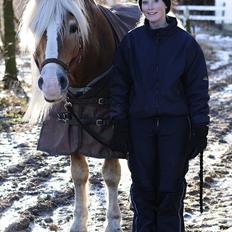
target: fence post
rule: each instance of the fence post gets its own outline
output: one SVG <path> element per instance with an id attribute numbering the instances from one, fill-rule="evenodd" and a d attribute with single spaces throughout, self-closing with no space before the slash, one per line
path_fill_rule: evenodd
<path id="1" fill-rule="evenodd" d="M 216 10 L 215 11 L 215 16 L 218 17 L 224 17 L 225 13 L 225 11 L 221 9 L 220 8 L 220 7 L 224 7 L 225 5 L 225 0 L 216 0 L 215 3 Z M 217 24 L 224 24 L 224 20 L 218 19 L 216 19 L 215 22 Z"/>
<path id="2" fill-rule="evenodd" d="M 216 24 L 220 24 L 222 28 L 227 28 L 228 30 L 232 30 L 232 0 L 216 0 L 215 2 L 215 6 L 218 7 L 224 7 L 224 10 L 218 9 L 216 9 L 215 14 L 216 16 L 220 17 L 224 17 L 224 20 L 216 20 L 215 22 Z"/>
<path id="3" fill-rule="evenodd" d="M 188 19 L 189 21 L 189 11 L 188 6 L 185 6 L 183 10 L 183 17 L 184 15 L 183 20 L 184 27 L 186 27 L 187 21 Z"/>
<path id="4" fill-rule="evenodd" d="M 225 24 L 231 24 L 232 26 L 232 0 L 226 0 L 225 3 Z"/>

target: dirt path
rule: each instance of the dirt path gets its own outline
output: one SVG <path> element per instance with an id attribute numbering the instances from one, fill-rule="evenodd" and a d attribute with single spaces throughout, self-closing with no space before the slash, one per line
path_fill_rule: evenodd
<path id="1" fill-rule="evenodd" d="M 59 231 L 68 231 L 71 222 L 74 199 L 73 185 L 71 181 L 68 157 L 50 157 L 45 154 L 39 152 L 35 152 L 35 148 L 34 143 L 18 143 L 18 138 L 31 129 L 25 127 L 22 129 L 16 127 L 17 133 L 11 132 L 11 138 L 7 137 L 9 133 L 3 134 L 6 140 L 1 140 L 1 146 L 6 146 L 8 150 L 4 150 L 4 158 L 2 152 L 0 162 L 3 167 L 0 174 L 1 189 L 0 210 L 0 224 L 1 226 L 0 231 L 48 231 L 52 230 Z M 90 204 L 89 221 L 89 225 L 90 231 L 102 231 L 103 223 L 105 220 L 105 205 L 106 207 L 105 194 L 106 196 L 103 180 L 101 174 L 101 160 L 89 159 L 90 173 L 89 186 L 90 196 L 89 200 Z M 131 212 L 129 212 L 129 207 L 127 191 L 124 191 L 125 187 L 128 188 L 129 175 L 125 173 L 126 165 L 125 160 L 122 165 L 124 173 L 120 186 L 119 197 L 120 205 L 122 209 L 123 218 L 129 220 L 124 222 L 123 227 L 127 232 L 128 225 L 128 221 L 131 221 Z M 36 138 L 38 135 L 38 129 L 31 133 L 27 136 Z M 18 153 L 21 160 L 12 165 L 12 161 Z"/>

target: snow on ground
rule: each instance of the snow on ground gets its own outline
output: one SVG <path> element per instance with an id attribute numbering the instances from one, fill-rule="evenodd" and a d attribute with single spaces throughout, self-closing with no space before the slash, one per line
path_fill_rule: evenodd
<path id="1" fill-rule="evenodd" d="M 213 51 L 211 52 L 215 52 L 216 60 L 212 61 L 211 62 L 210 67 L 209 65 L 210 70 L 214 70 L 220 67 L 229 63 L 232 63 L 231 59 L 232 57 L 232 37 L 227 36 L 225 37 L 224 37 L 220 35 L 213 35 L 213 36 L 200 31 L 196 34 L 196 40 L 200 42 L 207 42 L 208 45 L 213 47 Z M 231 72 L 232 74 L 232 69 Z"/>

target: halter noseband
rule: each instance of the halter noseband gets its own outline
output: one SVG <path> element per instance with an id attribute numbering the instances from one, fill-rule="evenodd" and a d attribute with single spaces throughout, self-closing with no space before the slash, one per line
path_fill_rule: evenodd
<path id="1" fill-rule="evenodd" d="M 62 61 L 56 58 L 50 58 L 45 60 L 44 60 L 41 65 L 39 69 L 41 70 L 39 71 L 41 71 L 43 67 L 47 64 L 51 63 L 55 63 L 59 65 L 67 72 L 68 72 L 69 66 L 70 65 L 68 65 Z"/>

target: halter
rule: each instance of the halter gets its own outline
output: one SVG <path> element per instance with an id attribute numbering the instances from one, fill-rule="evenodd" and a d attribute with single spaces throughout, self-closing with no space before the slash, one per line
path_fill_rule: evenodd
<path id="1" fill-rule="evenodd" d="M 80 45 L 78 50 L 78 54 L 74 57 L 71 60 L 68 64 L 65 63 L 61 60 L 57 58 L 49 58 L 44 60 L 40 66 L 39 63 L 35 56 L 35 54 L 33 55 L 35 63 L 36 63 L 37 67 L 41 73 L 42 68 L 46 65 L 50 63 L 54 63 L 60 65 L 68 74 L 69 72 L 69 70 L 73 63 L 75 63 L 79 64 L 82 60 L 82 53 L 83 47 L 81 39 L 79 39 L 79 45 Z"/>
<path id="2" fill-rule="evenodd" d="M 79 47 L 78 54 L 74 57 L 73 57 L 69 63 L 69 64 L 64 63 L 62 60 L 55 58 L 49 58 L 44 60 L 40 66 L 39 63 L 37 59 L 36 59 L 34 54 L 33 58 L 34 56 L 34 60 L 40 72 L 44 66 L 50 63 L 54 63 L 60 65 L 68 74 L 70 69 L 70 68 L 75 62 L 75 64 L 79 64 L 82 60 L 82 53 L 83 47 L 81 39 L 79 42 L 80 46 Z M 101 80 L 111 72 L 112 68 L 112 66 L 110 66 L 107 70 L 98 76 L 96 77 L 84 87 L 70 87 L 68 88 L 68 92 L 74 95 L 75 95 L 79 96 L 84 94 L 90 90 L 95 84 Z"/>

